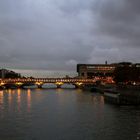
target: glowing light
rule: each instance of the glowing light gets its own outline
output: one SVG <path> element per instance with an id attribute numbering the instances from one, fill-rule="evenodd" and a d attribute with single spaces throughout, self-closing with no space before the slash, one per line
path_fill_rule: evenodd
<path id="1" fill-rule="evenodd" d="M 133 85 L 136 85 L 136 82 L 134 82 Z"/>
<path id="2" fill-rule="evenodd" d="M 16 83 L 17 86 L 20 86 L 24 83 L 19 82 Z"/>
<path id="3" fill-rule="evenodd" d="M 5 85 L 5 83 L 3 82 L 1 82 L 0 85 L 1 86 Z"/>
<path id="4" fill-rule="evenodd" d="M 37 82 L 34 84 L 38 85 L 38 86 L 43 84 L 43 82 Z"/>
<path id="5" fill-rule="evenodd" d="M 80 86 L 84 83 L 79 82 L 77 82 L 76 85 Z"/>
<path id="6" fill-rule="evenodd" d="M 63 85 L 65 83 L 61 82 L 56 82 L 56 85 Z"/>

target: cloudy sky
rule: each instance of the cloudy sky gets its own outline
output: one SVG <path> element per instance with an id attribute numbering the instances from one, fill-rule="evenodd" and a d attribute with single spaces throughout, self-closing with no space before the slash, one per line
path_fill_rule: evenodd
<path id="1" fill-rule="evenodd" d="M 104 63 L 106 59 L 109 63 L 123 61 L 140 62 L 140 0 L 0 0 L 0 67 L 15 69 L 25 69 L 58 70 L 75 70 L 77 63 Z"/>

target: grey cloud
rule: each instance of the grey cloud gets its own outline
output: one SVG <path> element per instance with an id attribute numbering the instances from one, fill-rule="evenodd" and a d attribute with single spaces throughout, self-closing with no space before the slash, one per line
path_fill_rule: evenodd
<path id="1" fill-rule="evenodd" d="M 71 1 L 63 0 L 36 0 L 38 1 L 30 0 L 21 1 L 17 0 L 5 0 L 0 2 L 0 67 L 6 67 L 24 69 L 37 69 L 60 70 L 75 70 L 76 66 L 76 63 L 102 63 L 106 60 L 110 60 L 110 62 L 125 60 L 131 60 L 135 62 L 139 60 L 139 50 L 140 40 L 139 42 L 140 32 L 139 26 L 140 21 L 139 14 L 140 16 L 139 2 L 135 0 L 120 0 L 116 1 L 108 0 L 69 0 Z"/>
<path id="2" fill-rule="evenodd" d="M 106 0 L 106 1 L 101 3 L 100 7 L 100 11 L 101 11 L 99 15 L 98 22 L 99 26 L 98 27 L 100 32 L 104 35 L 112 36 L 117 39 L 121 39 L 122 43 L 123 43 L 122 47 L 128 45 L 126 46 L 135 47 L 139 47 L 140 43 L 139 39 L 140 37 L 140 27 L 139 29 L 140 21 L 140 10 L 139 5 L 140 7 L 140 1 L 134 0 L 135 1 L 127 0 L 117 0 L 119 1 Z"/>
<path id="3" fill-rule="evenodd" d="M 140 24 L 140 12 L 139 5 L 140 7 L 140 2 L 136 0 L 130 1 L 132 0 L 119 0 L 115 1 L 109 0 L 99 0 L 100 2 L 97 6 L 96 17 L 95 15 L 96 20 L 97 21 L 93 20 L 93 27 L 91 31 L 91 35 L 93 36 L 94 40 L 95 47 L 94 47 L 89 60 L 90 63 L 103 63 L 105 60 L 109 60 L 109 62 L 122 61 L 126 61 L 139 62 L 140 58 L 140 54 L 139 56 L 140 50 L 140 30 L 139 26 Z M 93 14 L 94 16 L 95 11 L 95 9 L 93 9 Z"/>
<path id="4" fill-rule="evenodd" d="M 67 15 L 71 15 L 75 16 L 79 14 L 80 14 L 80 12 L 84 11 L 88 10 L 86 11 L 91 10 L 91 6 L 96 4 L 96 1 L 94 0 L 87 0 L 89 1 L 81 0 L 74 0 L 68 1 L 64 0 L 60 2 L 59 7 L 62 11 L 63 13 Z"/>
<path id="5" fill-rule="evenodd" d="M 69 20 L 68 18 L 62 16 L 62 11 L 52 6 L 50 11 L 49 9 L 45 11 L 41 9 L 36 5 L 34 5 L 30 11 L 29 6 L 21 7 L 21 11 L 17 14 L 17 18 L 15 15 L 11 18 L 11 13 L 4 18 L 3 22 L 7 24 L 1 24 L 2 29 L 3 33 L 2 35 L 13 43 L 14 41 L 14 47 L 13 49 L 9 49 L 10 51 L 9 58 L 15 62 L 15 66 L 22 67 L 17 63 L 21 63 L 25 66 L 26 66 L 31 68 L 36 66 L 36 68 L 48 68 L 47 65 L 48 65 L 52 68 L 60 67 L 58 66 L 61 65 L 61 68 L 64 68 L 66 63 L 72 60 L 79 62 L 80 61 L 84 61 L 88 58 L 88 54 L 91 50 L 90 47 L 85 47 L 84 40 L 86 40 L 85 36 L 82 37 L 81 35 L 86 33 L 87 32 L 84 28 L 85 25 L 79 26 L 80 20 L 80 16 L 77 21 L 73 20 Z M 21 14 L 24 12 L 22 11 L 25 11 L 25 15 Z M 34 13 L 38 13 L 35 17 Z M 30 66 L 29 67 L 28 62 L 30 62 Z M 51 11 L 53 11 L 53 13 L 50 14 Z M 22 18 L 21 15 L 22 15 L 24 16 Z M 46 62 L 45 64 L 44 66 L 44 62 Z M 50 63 L 52 62 L 53 64 Z"/>

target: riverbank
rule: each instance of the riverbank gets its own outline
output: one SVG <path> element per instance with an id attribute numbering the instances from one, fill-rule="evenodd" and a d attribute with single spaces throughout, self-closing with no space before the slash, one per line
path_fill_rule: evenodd
<path id="1" fill-rule="evenodd" d="M 119 85 L 111 84 L 113 85 L 107 84 L 105 85 L 89 85 L 83 88 L 83 90 L 87 90 L 93 93 L 96 92 L 98 92 L 104 95 L 104 101 L 107 103 L 115 104 L 120 105 L 140 105 L 140 86 L 136 86 L 132 85 L 134 86 L 126 85 Z"/>
<path id="2" fill-rule="evenodd" d="M 116 86 L 116 89 L 113 90 L 113 92 L 112 91 L 110 92 L 106 91 L 105 93 L 104 91 L 104 97 L 106 98 L 104 98 L 107 103 L 117 104 L 122 105 L 140 105 L 140 92 L 139 87 L 133 86 L 127 86 L 119 87 L 121 86 Z M 115 91 L 117 92 L 114 93 L 114 91 Z"/>

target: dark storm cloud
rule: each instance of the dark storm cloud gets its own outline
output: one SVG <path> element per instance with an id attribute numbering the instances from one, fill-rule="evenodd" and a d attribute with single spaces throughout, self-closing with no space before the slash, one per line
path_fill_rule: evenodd
<path id="1" fill-rule="evenodd" d="M 61 69 L 65 69 L 65 67 L 69 68 L 77 63 L 81 61 L 82 62 L 86 61 L 89 57 L 88 55 L 92 49 L 90 43 L 89 45 L 87 36 L 89 36 L 87 30 L 88 24 L 83 22 L 87 16 L 80 13 L 75 17 L 70 18 L 63 15 L 70 15 L 66 12 L 60 8 L 67 6 L 66 1 L 59 1 L 61 2 L 53 1 L 49 1 L 44 2 L 43 0 L 33 1 L 25 0 L 24 2 L 20 1 L 13 0 L 12 2 L 8 3 L 8 1 L 0 2 L 1 7 L 3 7 L 0 12 L 0 31 L 1 29 L 0 38 L 1 38 L 0 43 L 1 50 L 5 51 L 4 53 L 0 53 L 0 56 L 4 59 L 0 59 L 2 66 L 5 61 L 9 60 L 8 66 L 14 65 L 19 68 L 36 68 L 57 69 L 55 68 Z M 70 7 L 71 7 L 79 3 L 72 1 Z M 76 7 L 77 11 L 82 7 Z M 15 2 L 16 4 L 12 3 Z"/>
<path id="2" fill-rule="evenodd" d="M 139 41 L 140 35 L 140 27 L 139 29 L 140 21 L 140 10 L 139 5 L 140 7 L 140 1 L 134 0 L 119 0 L 115 1 L 109 0 L 104 1 L 106 2 L 102 2 L 102 3 L 100 6 L 100 11 L 98 23 L 99 23 L 99 30 L 102 34 L 110 36 L 115 38 L 119 40 L 117 41 L 123 42 L 121 43 L 125 45 L 122 45 L 123 48 L 126 45 L 132 47 L 140 47 L 140 39 Z"/>
<path id="3" fill-rule="evenodd" d="M 139 19 L 140 12 L 139 8 L 140 2 L 135 0 L 98 0 L 72 0 L 68 1 L 64 0 L 27 0 L 22 1 L 18 0 L 5 0 L 0 2 L 0 66 L 3 67 L 15 68 L 30 69 L 47 69 L 51 70 L 56 69 L 60 70 L 69 69 L 75 70 L 76 64 L 79 63 L 102 63 L 106 60 L 110 60 L 110 62 L 126 60 L 138 61 L 140 51 L 139 47 L 140 43 L 139 39 L 140 35 L 140 31 L 139 27 L 140 23 L 140 17 Z"/>
<path id="4" fill-rule="evenodd" d="M 140 29 L 139 27 L 140 23 L 140 10 L 139 5 L 140 7 L 140 1 L 134 0 L 116 0 L 118 1 L 112 0 L 100 0 L 100 4 L 98 6 L 96 21 L 96 28 L 92 30 L 92 34 L 94 37 L 94 42 L 96 46 L 96 48 L 95 46 L 91 55 L 91 60 L 88 61 L 92 63 L 95 59 L 95 55 L 97 59 L 98 57 L 99 59 L 98 60 L 99 62 L 103 62 L 104 60 L 108 60 L 112 62 L 117 61 L 128 61 L 139 62 L 140 58 Z M 93 11 L 93 15 L 95 13 L 94 9 Z"/>

